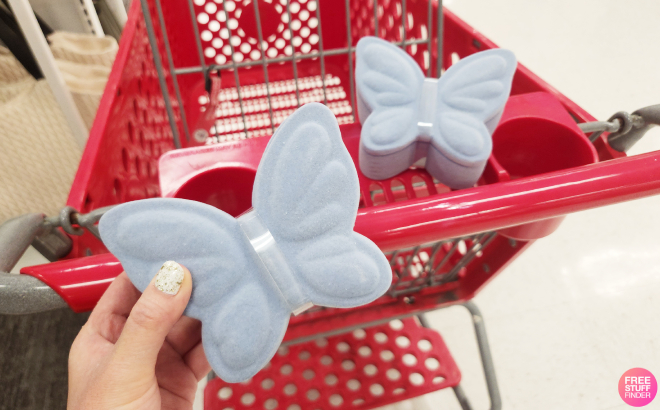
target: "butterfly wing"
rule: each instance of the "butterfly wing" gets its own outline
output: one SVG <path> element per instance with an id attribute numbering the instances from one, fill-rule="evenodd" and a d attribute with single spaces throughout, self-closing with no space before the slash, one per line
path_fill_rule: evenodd
<path id="1" fill-rule="evenodd" d="M 257 282 L 249 281 L 240 286 L 223 300 L 222 305 L 203 314 L 202 340 L 207 359 L 216 373 L 225 381 L 231 383 L 239 382 L 249 379 L 262 369 L 275 354 L 284 336 L 290 316 L 290 310 L 274 288 L 268 291 Z"/>
<path id="2" fill-rule="evenodd" d="M 231 291 L 241 278 L 241 270 L 247 267 L 250 262 L 245 251 L 237 240 L 241 238 L 236 221 L 232 217 L 213 207 L 197 202 L 180 199 L 162 199 L 158 198 L 129 202 L 116 207 L 106 213 L 100 221 L 99 228 L 104 244 L 121 262 L 124 269 L 135 286 L 142 292 L 166 260 L 173 260 L 187 267 L 193 277 L 193 289 L 192 296 L 185 314 L 196 317 L 200 309 Z"/>
<path id="3" fill-rule="evenodd" d="M 407 53 L 387 41 L 374 37 L 363 37 L 358 43 L 356 49 L 356 85 L 358 97 L 358 114 L 362 124 L 361 143 L 364 149 L 373 154 L 383 155 L 396 152 L 411 144 L 417 136 L 417 119 L 415 114 L 420 98 L 424 76 L 419 66 Z"/>
<path id="4" fill-rule="evenodd" d="M 491 134 L 498 123 L 511 90 L 511 86 L 517 63 L 514 54 L 505 49 L 495 49 L 474 54 L 461 60 L 452 66 L 438 82 L 437 107 L 438 117 L 434 132 L 433 144 L 454 161 L 460 164 L 468 165 L 485 160 L 492 150 Z"/>
<path id="5" fill-rule="evenodd" d="M 338 307 L 355 306 L 370 302 L 384 293 L 391 283 L 391 270 L 385 257 L 371 241 L 353 231 L 359 200 L 359 183 L 354 164 L 343 143 L 336 119 L 328 108 L 320 104 L 312 103 L 301 107 L 283 123 L 269 142 L 257 172 L 253 194 L 253 205 L 278 244 L 302 289 L 315 304 Z"/>
<path id="6" fill-rule="evenodd" d="M 249 243 L 234 218 L 211 206 L 196 202 L 179 199 L 150 199 L 126 203 L 107 212 L 100 221 L 99 229 L 105 245 L 120 261 L 130 279 L 139 290 L 143 291 L 166 260 L 173 260 L 187 267 L 192 274 L 193 292 L 185 314 L 201 320 L 203 324 L 203 341 L 207 357 L 215 372 L 224 380 L 231 382 L 245 380 L 260 370 L 270 359 L 281 343 L 290 313 L 286 304 L 282 299 L 272 278 L 257 261 Z"/>
<path id="7" fill-rule="evenodd" d="M 368 117 L 362 126 L 359 150 L 359 165 L 363 175 L 373 179 L 380 180 L 390 178 L 408 169 L 417 159 L 417 146 L 415 142 L 419 133 L 416 123 L 411 120 L 418 116 L 411 107 L 394 108 L 386 107 L 376 111 Z"/>
<path id="8" fill-rule="evenodd" d="M 358 306 L 368 303 L 383 295 L 390 287 L 392 280 L 392 273 L 389 265 L 381 250 L 369 239 L 355 232 L 330 235 L 300 248 L 295 260 L 296 268 L 304 279 L 303 283 L 307 293 L 311 298 L 314 304 L 324 306 L 346 308 Z M 297 246 L 293 243 L 289 248 Z"/>

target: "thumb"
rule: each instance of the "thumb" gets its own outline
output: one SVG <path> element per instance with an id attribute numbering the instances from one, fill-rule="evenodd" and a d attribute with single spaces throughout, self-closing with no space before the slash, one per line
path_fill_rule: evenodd
<path id="1" fill-rule="evenodd" d="M 149 378 L 153 377 L 157 357 L 168 333 L 181 316 L 189 301 L 192 289 L 192 280 L 189 271 L 184 267 L 173 261 L 167 261 L 161 268 L 132 309 L 119 338 L 115 346 L 114 358 L 121 363 L 121 367 L 138 379 L 144 376 Z"/>

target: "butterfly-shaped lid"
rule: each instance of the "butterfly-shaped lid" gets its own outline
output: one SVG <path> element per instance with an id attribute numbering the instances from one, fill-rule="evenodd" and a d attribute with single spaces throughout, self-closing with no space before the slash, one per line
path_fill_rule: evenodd
<path id="1" fill-rule="evenodd" d="M 187 267 L 193 277 L 193 293 L 185 314 L 202 320 L 202 338 L 206 355 L 215 372 L 226 382 L 239 382 L 251 377 L 263 367 L 275 353 L 283 337 L 291 312 L 309 303 L 333 307 L 353 307 L 373 301 L 389 288 L 393 276 L 386 258 L 373 242 L 353 231 L 359 198 L 357 172 L 343 143 L 336 120 L 328 108 L 313 102 L 300 108 L 283 123 L 270 140 L 258 169 L 253 191 L 253 211 L 236 219 L 209 205 L 180 199 L 152 199 L 127 203 L 112 209 L 100 221 L 100 232 L 106 246 L 121 262 L 129 277 L 139 290 L 144 290 L 164 261 L 174 260 Z"/>
<path id="2" fill-rule="evenodd" d="M 425 79 L 421 69 L 412 57 L 400 48 L 384 40 L 373 37 L 365 37 L 358 42 L 356 68 L 359 117 L 362 123 L 360 157 L 360 165 L 366 176 L 377 179 L 389 178 L 404 170 L 421 157 L 436 161 L 427 169 L 439 171 L 448 181 L 440 180 L 452 187 L 454 183 L 473 185 L 472 178 L 478 178 L 492 149 L 491 134 L 498 122 L 510 92 L 512 78 L 517 66 L 515 57 L 509 50 L 495 49 L 473 54 L 452 65 L 440 79 Z M 427 156 L 426 149 L 435 151 Z M 467 181 L 457 182 L 467 176 Z M 418 144 L 425 144 L 421 149 Z"/>

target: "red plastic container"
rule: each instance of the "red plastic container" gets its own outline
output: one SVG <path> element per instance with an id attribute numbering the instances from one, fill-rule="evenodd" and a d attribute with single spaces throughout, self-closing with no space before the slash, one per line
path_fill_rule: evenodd
<path id="1" fill-rule="evenodd" d="M 488 166 L 497 177 L 497 182 L 517 179 L 592 164 L 598 162 L 598 155 L 593 145 L 557 99 L 546 93 L 531 93 L 514 96 L 508 102 L 501 120 L 493 135 L 493 151 Z M 561 216 L 499 230 L 498 233 L 515 240 L 530 240 L 542 238 L 555 231 L 565 217 Z"/>
<path id="2" fill-rule="evenodd" d="M 242 140 L 246 137 L 268 135 L 297 105 L 295 76 L 301 103 L 325 100 L 338 117 L 347 147 L 356 159 L 360 125 L 354 123 L 351 90 L 352 54 L 341 51 L 353 47 L 361 36 L 375 34 L 373 3 L 356 1 L 346 2 L 337 0 L 295 1 L 296 37 L 308 39 L 295 46 L 300 53 L 295 64 L 287 58 L 287 45 L 279 26 L 287 12 L 281 3 L 260 1 L 259 7 L 268 62 L 254 66 L 226 67 L 225 41 L 220 42 L 227 18 L 218 16 L 223 2 L 197 1 L 192 18 L 184 1 L 161 2 L 164 27 L 152 0 L 148 2 L 161 57 L 168 55 L 162 36 L 166 29 L 183 106 L 177 103 L 173 75 L 164 63 L 166 81 L 183 147 L 198 144 L 182 137 L 205 124 L 204 110 L 215 109 L 218 118 L 211 142 L 227 142 L 225 164 L 217 165 L 213 146 L 208 147 L 211 160 L 196 156 L 194 175 L 158 163 L 163 154 L 174 161 L 172 136 L 139 3 L 133 2 L 120 47 L 67 203 L 83 212 L 104 206 L 160 195 L 185 197 L 212 203 L 235 215 L 248 205 L 248 192 L 259 153 L 267 139 Z M 292 319 L 285 339 L 305 341 L 320 333 L 333 332 L 429 310 L 470 299 L 535 239 L 550 232 L 564 214 L 660 193 L 660 153 L 656 152 L 629 158 L 609 148 L 603 135 L 594 143 L 599 163 L 567 118 L 582 122 L 595 119 L 520 64 L 513 82 L 512 96 L 523 98 L 540 91 L 555 102 L 533 114 L 534 121 L 511 114 L 495 135 L 495 153 L 479 187 L 454 192 L 435 182 L 424 170 L 411 169 L 388 181 L 372 181 L 359 174 L 362 199 L 354 229 L 370 238 L 387 254 L 393 268 L 393 284 L 389 293 L 368 306 L 348 310 L 314 308 Z M 99 240 L 88 233 L 74 239 L 74 248 L 66 261 L 23 269 L 21 273 L 36 276 L 56 290 L 76 312 L 91 309 L 120 267 Z M 404 47 L 425 70 L 436 76 L 436 5 L 419 0 L 409 0 L 406 9 L 406 40 L 426 39 Z M 443 69 L 453 60 L 496 46 L 446 9 L 444 16 Z M 243 60 L 259 59 L 252 3 L 232 3 L 229 21 L 236 29 L 235 47 Z M 221 64 L 222 86 L 214 102 L 200 97 L 205 78 L 193 68 L 199 65 L 193 19 L 202 38 L 206 62 Z M 403 41 L 401 27 L 402 3 L 379 1 L 378 35 L 392 41 Z M 550 154 L 533 164 L 512 154 L 518 151 Z M 544 145 L 529 144 L 532 130 Z M 240 82 L 242 101 L 238 103 L 236 78 Z M 243 129 L 242 103 L 248 129 Z M 159 186 L 159 176 L 171 184 Z M 269 93 L 273 120 L 270 124 Z"/>

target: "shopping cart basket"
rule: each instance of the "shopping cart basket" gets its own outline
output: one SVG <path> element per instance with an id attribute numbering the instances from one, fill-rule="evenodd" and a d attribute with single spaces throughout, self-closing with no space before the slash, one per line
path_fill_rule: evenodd
<path id="1" fill-rule="evenodd" d="M 160 196 L 158 159 L 175 148 L 220 144 L 260 144 L 252 137 L 267 137 L 297 107 L 312 100 L 327 104 L 336 115 L 350 151 L 360 136 L 355 120 L 354 53 L 358 38 L 373 34 L 402 46 L 430 76 L 437 76 L 459 58 L 497 46 L 434 1 L 410 0 L 343 0 L 175 1 L 143 0 L 132 5 L 116 59 L 65 209 L 57 216 L 25 215 L 5 223 L 0 229 L 0 272 L 9 272 L 30 243 L 54 263 L 23 268 L 20 275 L 0 274 L 0 312 L 27 313 L 67 306 L 77 312 L 90 310 L 110 283 L 122 270 L 118 261 L 102 246 L 95 224 L 109 205 Z M 660 151 L 627 158 L 624 151 L 651 126 L 660 122 L 657 106 L 631 114 L 619 113 L 603 123 L 598 121 L 520 64 L 513 82 L 512 97 L 544 92 L 560 103 L 561 110 L 590 135 L 598 162 L 580 167 L 560 160 L 533 174 L 508 170 L 493 156 L 478 187 L 454 192 L 442 186 L 422 169 L 411 169 L 391 180 L 373 181 L 359 174 L 362 198 L 355 229 L 375 242 L 386 253 L 393 270 L 393 283 L 389 293 L 367 306 L 351 309 L 315 308 L 292 318 L 284 342 L 299 343 L 383 323 L 446 306 L 467 302 L 536 239 L 551 232 L 568 213 L 660 193 Z M 494 152 L 507 152 L 515 147 L 494 141 Z M 231 185 L 231 174 L 224 175 Z"/>

